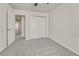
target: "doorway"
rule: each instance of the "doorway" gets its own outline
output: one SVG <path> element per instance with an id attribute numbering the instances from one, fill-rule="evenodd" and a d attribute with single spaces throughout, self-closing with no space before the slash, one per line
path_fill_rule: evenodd
<path id="1" fill-rule="evenodd" d="M 16 39 L 25 38 L 25 16 L 23 15 L 15 15 L 15 37 Z"/>

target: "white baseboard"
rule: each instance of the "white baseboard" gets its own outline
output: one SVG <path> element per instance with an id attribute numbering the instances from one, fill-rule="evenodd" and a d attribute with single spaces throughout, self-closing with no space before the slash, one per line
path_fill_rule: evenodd
<path id="1" fill-rule="evenodd" d="M 1 49 L 0 52 L 0 53 L 5 49 L 7 48 L 5 47 Z"/>
<path id="2" fill-rule="evenodd" d="M 79 55 L 79 53 L 66 45 L 54 39 L 57 39 L 54 37 L 55 38 L 51 37 L 48 37 L 59 44 L 64 47 L 78 55 Z"/>
<path id="3" fill-rule="evenodd" d="M 47 36 L 45 37 L 33 37 L 25 38 L 25 40 L 37 39 L 40 38 L 50 38 Z"/>

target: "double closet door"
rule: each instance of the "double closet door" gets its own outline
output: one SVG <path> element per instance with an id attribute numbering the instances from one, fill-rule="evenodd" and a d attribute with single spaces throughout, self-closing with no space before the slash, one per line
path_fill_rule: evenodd
<path id="1" fill-rule="evenodd" d="M 40 16 L 32 16 L 31 19 L 31 38 L 37 38 L 46 37 L 47 31 L 46 33 L 47 29 L 46 23 L 47 25 L 46 17 Z"/>

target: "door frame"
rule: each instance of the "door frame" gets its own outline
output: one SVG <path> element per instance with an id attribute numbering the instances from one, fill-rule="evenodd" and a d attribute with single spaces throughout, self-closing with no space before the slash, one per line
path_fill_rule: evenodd
<path id="1" fill-rule="evenodd" d="M 24 18 L 24 41 L 25 39 L 25 23 L 26 15 L 18 15 L 20 14 L 14 15 L 15 18 L 14 19 L 16 23 L 16 16 L 23 16 Z M 15 32 L 15 41 L 16 39 L 16 30 Z"/>

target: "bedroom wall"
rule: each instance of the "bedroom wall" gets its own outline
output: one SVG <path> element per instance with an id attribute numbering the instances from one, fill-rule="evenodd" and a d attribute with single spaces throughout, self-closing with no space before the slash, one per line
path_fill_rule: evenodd
<path id="1" fill-rule="evenodd" d="M 71 50 L 76 53 L 79 54 L 79 45 L 78 47 L 79 43 L 79 4 L 63 4 L 59 6 L 53 10 L 52 11 L 50 14 L 50 18 L 49 22 L 51 23 L 49 23 L 50 29 L 50 37 L 53 41 L 54 40 L 60 44 Z"/>
<path id="2" fill-rule="evenodd" d="M 1 5 L 0 3 L 0 52 L 6 48 L 7 46 L 7 10 L 10 10 L 11 7 L 6 3 L 2 3 Z"/>

